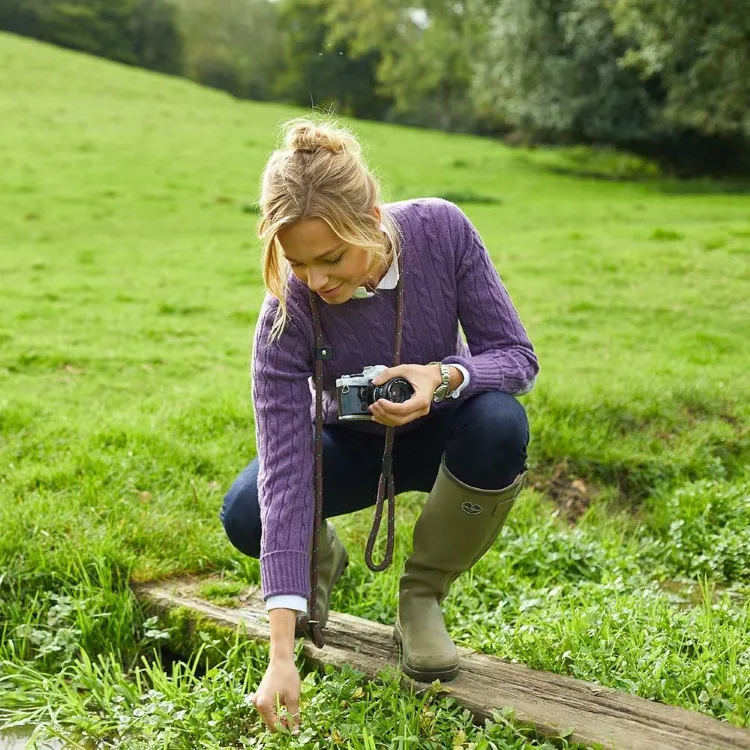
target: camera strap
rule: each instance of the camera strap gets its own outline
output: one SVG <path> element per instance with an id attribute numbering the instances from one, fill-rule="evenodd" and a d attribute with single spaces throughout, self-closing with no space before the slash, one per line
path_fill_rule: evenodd
<path id="1" fill-rule="evenodd" d="M 323 492 L 323 430 L 322 397 L 323 361 L 330 358 L 331 352 L 324 342 L 316 293 L 309 291 L 315 334 L 314 383 L 315 387 L 315 428 L 314 447 L 315 467 L 314 482 L 315 512 L 313 528 L 310 572 L 311 590 L 307 618 L 308 635 L 318 649 L 325 645 L 315 613 L 317 602 L 317 577 L 319 539 L 322 522 Z M 387 569 L 392 562 L 395 534 L 395 485 L 392 467 L 392 454 L 394 438 L 394 427 L 387 427 L 381 473 L 378 484 L 375 515 L 365 550 L 365 563 L 374 572 L 381 572 Z M 402 255 L 398 251 L 397 260 L 399 274 L 395 323 L 395 337 L 392 368 L 400 364 L 403 322 L 403 296 L 404 276 Z M 381 524 L 384 502 L 388 499 L 387 545 L 383 561 L 379 564 L 373 563 L 372 554 Z"/>

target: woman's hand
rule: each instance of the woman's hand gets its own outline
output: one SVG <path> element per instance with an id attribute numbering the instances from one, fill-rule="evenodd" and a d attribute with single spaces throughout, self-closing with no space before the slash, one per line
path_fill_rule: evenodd
<path id="1" fill-rule="evenodd" d="M 368 408 L 375 422 L 388 426 L 401 426 L 429 414 L 432 403 L 432 398 L 435 390 L 442 380 L 439 367 L 435 365 L 426 365 L 410 364 L 387 369 L 379 374 L 373 381 L 373 385 L 382 385 L 390 379 L 396 377 L 402 377 L 409 381 L 414 390 L 413 396 L 405 402 L 400 404 L 394 403 L 385 399 L 380 399 Z"/>
<path id="2" fill-rule="evenodd" d="M 299 723 L 299 702 L 301 691 L 301 681 L 295 663 L 294 635 L 297 612 L 287 608 L 272 608 L 269 612 L 270 634 L 269 665 L 260 684 L 252 699 L 252 703 L 259 712 L 268 728 L 274 732 L 284 728 L 293 731 L 298 731 Z"/>
<path id="3" fill-rule="evenodd" d="M 267 727 L 273 732 L 279 731 L 281 727 L 293 732 L 299 731 L 299 703 L 301 691 L 301 682 L 295 662 L 291 659 L 271 660 L 260 684 L 252 699 L 252 703 L 259 712 Z M 278 710 L 277 707 L 277 693 L 278 695 Z M 291 717 L 287 716 L 287 710 Z M 282 710 L 285 706 L 286 711 Z"/>

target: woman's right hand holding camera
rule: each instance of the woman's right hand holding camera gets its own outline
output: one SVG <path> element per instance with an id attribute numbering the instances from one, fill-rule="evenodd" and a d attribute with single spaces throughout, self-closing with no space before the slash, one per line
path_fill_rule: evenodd
<path id="1" fill-rule="evenodd" d="M 292 609 L 279 608 L 270 610 L 269 614 L 271 637 L 269 664 L 262 680 L 252 698 L 252 702 L 260 714 L 267 727 L 274 732 L 284 727 L 293 732 L 299 731 L 299 703 L 301 691 L 301 682 L 294 658 L 294 636 L 297 613 Z"/>

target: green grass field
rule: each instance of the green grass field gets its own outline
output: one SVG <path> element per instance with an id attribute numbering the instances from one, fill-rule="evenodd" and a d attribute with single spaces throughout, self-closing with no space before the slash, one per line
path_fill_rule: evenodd
<path id="1" fill-rule="evenodd" d="M 258 178 L 281 121 L 302 113 L 294 108 L 246 102 L 192 84 L 0 34 L 0 727 L 25 723 L 39 732 L 130 748 L 289 747 L 301 742 L 263 732 L 258 716 L 243 699 L 264 674 L 266 650 L 208 632 L 190 663 L 162 666 L 160 645 L 179 636 L 164 623 L 144 622 L 127 583 L 183 572 L 222 574 L 232 584 L 259 582 L 258 564 L 233 551 L 217 518 L 224 491 L 255 452 L 248 372 L 252 331 L 263 292 L 255 230 Z M 523 400 L 531 420 L 534 487 L 523 494 L 494 548 L 454 588 L 445 608 L 448 627 L 459 644 L 708 714 L 741 726 L 750 726 L 750 196 L 722 183 L 665 181 L 649 175 L 632 182 L 576 176 L 581 160 L 604 175 L 628 172 L 634 161 L 617 155 L 511 150 L 494 141 L 353 121 L 391 200 L 436 194 L 457 201 L 476 223 L 527 327 L 543 368 L 535 390 Z M 353 672 L 319 674 L 301 662 L 305 678 L 303 720 L 305 748 L 525 748 L 551 745 L 497 715 L 497 723 L 481 728 L 440 690 L 406 695 L 390 677 L 367 685 Z M 384 574 L 371 574 L 362 561 L 372 511 L 339 519 L 353 562 L 333 596 L 332 608 L 391 624 L 395 616 L 398 578 L 423 496 L 400 496 L 395 564 Z"/>

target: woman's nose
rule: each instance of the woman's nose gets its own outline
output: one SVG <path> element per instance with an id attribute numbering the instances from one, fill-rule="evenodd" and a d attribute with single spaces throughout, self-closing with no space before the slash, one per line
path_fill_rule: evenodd
<path id="1" fill-rule="evenodd" d="M 312 268 L 308 272 L 308 285 L 310 289 L 317 292 L 317 291 L 326 289 L 327 281 L 328 283 L 327 274 L 323 271 Z"/>

